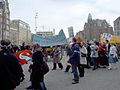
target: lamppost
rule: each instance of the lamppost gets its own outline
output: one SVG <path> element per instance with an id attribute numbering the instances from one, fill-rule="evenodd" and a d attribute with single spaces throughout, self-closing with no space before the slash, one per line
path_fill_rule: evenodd
<path id="1" fill-rule="evenodd" d="M 2 18 L 1 21 L 2 19 L 1 23 L 2 21 L 1 26 L 2 30 L 1 28 L 2 37 L 2 41 L 4 37 L 4 18 L 5 14 L 4 16 L 5 8 L 5 3 L 6 2 L 2 1 L 0 3 L 1 17 Z"/>
<path id="2" fill-rule="evenodd" d="M 36 12 L 35 15 L 35 34 L 37 31 L 37 22 L 38 16 L 38 12 Z"/>

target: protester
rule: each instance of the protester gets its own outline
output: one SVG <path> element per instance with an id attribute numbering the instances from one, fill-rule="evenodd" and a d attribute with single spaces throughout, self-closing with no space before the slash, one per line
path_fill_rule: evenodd
<path id="1" fill-rule="evenodd" d="M 33 63 L 30 67 L 31 69 L 31 73 L 30 78 L 31 84 L 27 89 L 43 90 L 47 90 L 47 89 L 44 82 L 44 76 L 47 72 L 48 74 L 49 68 L 47 64 L 43 59 L 43 54 L 39 45 L 34 45 L 38 47 L 34 47 L 34 50 L 35 48 L 32 58 Z"/>
<path id="2" fill-rule="evenodd" d="M 116 66 L 116 62 L 118 62 L 118 60 L 117 56 L 118 58 L 117 54 L 117 50 L 115 45 L 113 43 L 110 48 L 109 57 L 109 65 L 108 69 L 113 69 L 111 68 L 116 69 L 117 67 Z"/>
<path id="3" fill-rule="evenodd" d="M 87 68 L 91 68 L 92 64 L 90 54 L 91 56 L 91 50 L 90 45 L 91 45 L 88 41 L 87 46 L 87 53 L 88 51 L 87 56 Z"/>
<path id="4" fill-rule="evenodd" d="M 79 83 L 79 77 L 78 73 L 77 68 L 80 64 L 80 48 L 78 44 L 77 45 L 77 41 L 76 38 L 73 38 L 72 41 L 73 42 L 72 47 L 72 53 L 70 57 L 69 63 L 71 63 L 72 67 L 72 69 L 74 77 L 72 84 L 76 84 Z"/>
<path id="5" fill-rule="evenodd" d="M 53 53 L 52 51 L 53 55 L 53 69 L 51 70 L 56 70 L 57 66 L 57 63 L 59 67 L 62 71 L 63 67 L 63 66 L 60 60 L 61 60 L 60 54 L 60 50 L 58 46 L 55 46 L 53 49 Z"/>
<path id="6" fill-rule="evenodd" d="M 107 53 L 106 46 L 103 42 L 103 44 L 101 43 L 100 42 L 98 51 L 99 57 L 99 65 L 100 63 L 101 67 L 106 68 L 106 66 L 110 65 L 108 63 Z"/>
<path id="7" fill-rule="evenodd" d="M 10 46 L 9 48 L 10 44 L 10 41 L 6 39 L 4 40 L 2 40 L 1 43 L 0 48 L 1 46 L 0 55 L 0 90 L 14 90 L 20 83 L 21 82 L 24 80 L 24 76 L 22 68 L 18 61 L 18 60 L 10 51 Z"/>
<path id="8" fill-rule="evenodd" d="M 98 62 L 97 64 L 98 56 L 98 45 L 97 47 L 96 43 L 93 42 L 91 46 L 90 45 L 91 49 L 91 59 L 93 63 L 93 70 L 97 69 L 97 66 Z"/>
<path id="9" fill-rule="evenodd" d="M 46 61 L 47 63 L 48 59 L 48 54 L 46 50 L 46 48 L 43 48 L 42 52 L 43 52 L 44 57 L 44 61 Z"/>
<path id="10" fill-rule="evenodd" d="M 69 70 L 71 66 L 70 62 L 69 64 L 70 57 L 72 54 L 71 48 L 73 43 L 71 43 L 66 47 L 67 53 L 67 55 L 69 58 L 67 62 L 67 66 L 66 67 L 65 72 L 69 72 Z"/>
<path id="11" fill-rule="evenodd" d="M 24 43 L 23 41 L 22 46 L 20 46 L 20 50 L 25 50 L 25 41 Z"/>
<path id="12" fill-rule="evenodd" d="M 88 66 L 87 65 L 87 58 L 86 60 L 87 56 L 87 52 L 88 53 L 86 48 L 83 42 L 81 42 L 80 45 L 80 67 L 77 67 L 79 68 L 80 76 L 80 77 L 84 77 L 84 67 Z"/>

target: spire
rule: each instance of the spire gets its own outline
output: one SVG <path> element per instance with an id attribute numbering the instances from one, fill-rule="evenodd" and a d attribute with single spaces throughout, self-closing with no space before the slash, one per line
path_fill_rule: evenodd
<path id="1" fill-rule="evenodd" d="M 88 18 L 88 22 L 92 21 L 92 16 L 89 12 Z"/>

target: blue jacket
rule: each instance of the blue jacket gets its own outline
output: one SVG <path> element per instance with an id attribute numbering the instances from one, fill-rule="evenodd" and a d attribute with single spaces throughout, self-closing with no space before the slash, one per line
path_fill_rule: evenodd
<path id="1" fill-rule="evenodd" d="M 78 44 L 73 44 L 72 49 L 72 53 L 68 62 L 73 65 L 79 65 L 80 63 L 80 48 Z"/>

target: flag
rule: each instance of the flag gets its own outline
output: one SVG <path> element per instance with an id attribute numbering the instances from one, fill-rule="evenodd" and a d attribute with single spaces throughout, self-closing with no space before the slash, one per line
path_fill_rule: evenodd
<path id="1" fill-rule="evenodd" d="M 21 50 L 17 52 L 16 51 L 16 55 L 18 59 L 20 64 L 22 65 L 27 63 L 27 62 L 32 60 L 32 55 L 31 50 Z"/>

